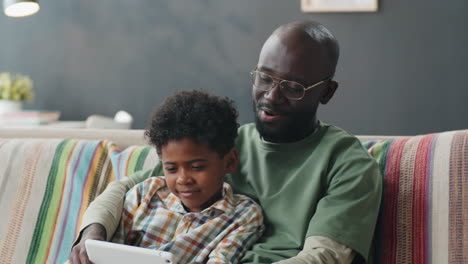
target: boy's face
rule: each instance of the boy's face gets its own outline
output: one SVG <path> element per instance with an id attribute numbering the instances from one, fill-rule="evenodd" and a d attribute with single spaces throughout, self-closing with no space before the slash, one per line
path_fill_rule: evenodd
<path id="1" fill-rule="evenodd" d="M 211 150 L 204 145 L 195 142 L 187 138 L 176 141 L 170 141 L 161 148 L 161 159 L 168 188 L 180 199 L 188 211 L 193 212 L 199 212 L 208 207 L 221 198 L 222 194 L 223 181 L 225 174 L 234 171 L 237 165 L 237 153 L 234 148 L 222 158 L 216 152 Z"/>

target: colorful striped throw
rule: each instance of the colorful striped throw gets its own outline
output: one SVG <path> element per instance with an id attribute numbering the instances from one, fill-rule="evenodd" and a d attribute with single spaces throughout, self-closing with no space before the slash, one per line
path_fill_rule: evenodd
<path id="1" fill-rule="evenodd" d="M 391 264 L 412 263 L 468 263 L 468 130 L 464 130 L 378 141 L 368 141 L 363 143 L 373 157 L 377 159 L 384 179 L 383 197 L 376 239 L 375 263 Z"/>
<path id="2" fill-rule="evenodd" d="M 124 177 L 138 170 L 154 167 L 157 161 L 156 152 L 148 146 L 134 146 L 121 151 L 113 144 L 107 141 L 44 139 L 0 139 L 0 211 L 2 215 L 0 219 L 0 263 L 64 263 L 67 259 L 74 239 L 77 234 L 82 215 L 90 202 L 105 188 L 110 181 Z"/>

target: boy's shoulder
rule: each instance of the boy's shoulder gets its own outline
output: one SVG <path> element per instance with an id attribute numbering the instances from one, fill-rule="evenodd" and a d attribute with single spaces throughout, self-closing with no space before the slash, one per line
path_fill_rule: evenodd
<path id="1" fill-rule="evenodd" d="M 245 195 L 239 194 L 234 194 L 231 185 L 227 183 L 224 183 L 225 197 L 224 199 L 229 203 L 231 208 L 230 208 L 232 213 L 236 214 L 249 213 L 249 212 L 255 214 L 262 214 L 262 210 L 259 204 L 257 203 L 251 198 Z"/>
<path id="2" fill-rule="evenodd" d="M 167 186 L 166 183 L 165 178 L 162 176 L 152 176 L 143 181 L 138 184 L 139 185 L 151 186 L 153 188 L 158 188 L 156 189 L 162 188 Z"/>
<path id="3" fill-rule="evenodd" d="M 151 196 L 156 194 L 162 199 L 166 198 L 170 193 L 169 189 L 168 188 L 164 177 L 162 176 L 152 176 L 134 186 L 136 187 L 133 188 L 138 188 L 139 191 L 142 195 L 147 196 Z"/>

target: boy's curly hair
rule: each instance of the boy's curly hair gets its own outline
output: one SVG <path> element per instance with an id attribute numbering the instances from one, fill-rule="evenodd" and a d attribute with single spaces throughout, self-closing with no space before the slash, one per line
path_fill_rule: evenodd
<path id="1" fill-rule="evenodd" d="M 237 122 L 238 113 L 232 100 L 226 97 L 215 96 L 200 90 L 177 92 L 171 96 L 167 97 L 160 106 L 155 109 L 145 133 L 147 139 L 151 145 L 155 146 L 158 154 L 161 155 L 161 148 L 170 141 L 188 138 L 213 150 L 223 157 L 233 148 L 239 125 Z"/>

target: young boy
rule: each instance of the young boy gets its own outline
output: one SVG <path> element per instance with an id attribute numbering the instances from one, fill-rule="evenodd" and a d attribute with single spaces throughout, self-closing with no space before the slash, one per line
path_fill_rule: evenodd
<path id="1" fill-rule="evenodd" d="M 150 143 L 155 146 L 164 170 L 164 177 L 152 177 L 134 187 L 126 194 L 120 226 L 114 235 L 113 242 L 122 243 L 172 252 L 175 256 L 177 263 L 236 263 L 248 248 L 260 237 L 263 230 L 263 219 L 260 207 L 246 196 L 233 194 L 231 186 L 223 181 L 225 175 L 234 171 L 237 165 L 238 157 L 234 146 L 238 125 L 236 119 L 238 114 L 230 99 L 214 96 L 202 91 L 183 91 L 169 97 L 157 108 L 145 133 Z"/>

